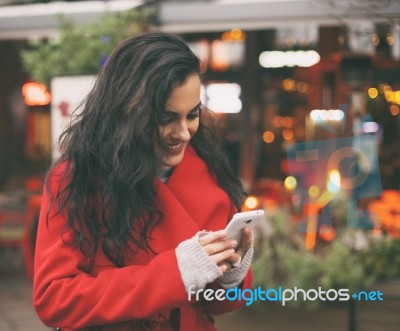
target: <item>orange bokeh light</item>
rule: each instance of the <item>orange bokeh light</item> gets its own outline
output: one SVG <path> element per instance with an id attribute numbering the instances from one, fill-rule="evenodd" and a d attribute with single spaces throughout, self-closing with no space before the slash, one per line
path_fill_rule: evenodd
<path id="1" fill-rule="evenodd" d="M 395 116 L 399 114 L 400 112 L 399 106 L 395 105 L 391 105 L 390 107 L 390 111 L 393 116 Z"/>
<path id="2" fill-rule="evenodd" d="M 294 133 L 292 129 L 286 129 L 282 131 L 282 135 L 284 140 L 289 141 L 291 141 L 294 137 Z"/>
<path id="3" fill-rule="evenodd" d="M 23 84 L 22 89 L 22 96 L 23 94 L 25 104 L 29 106 L 44 106 L 50 104 L 51 100 L 51 95 L 47 88 L 44 84 L 42 84 L 35 82 L 31 82 Z"/>
<path id="4" fill-rule="evenodd" d="M 264 131 L 263 137 L 263 141 L 266 143 L 271 143 L 275 140 L 275 136 L 273 132 L 271 131 L 266 131 L 265 133 Z"/>
<path id="5" fill-rule="evenodd" d="M 294 125 L 294 121 L 293 117 L 286 116 L 282 118 L 281 122 L 283 127 L 288 128 L 292 128 Z"/>
<path id="6" fill-rule="evenodd" d="M 243 205 L 245 210 L 251 210 L 255 209 L 260 206 L 260 202 L 258 198 L 254 196 L 248 196 Z"/>

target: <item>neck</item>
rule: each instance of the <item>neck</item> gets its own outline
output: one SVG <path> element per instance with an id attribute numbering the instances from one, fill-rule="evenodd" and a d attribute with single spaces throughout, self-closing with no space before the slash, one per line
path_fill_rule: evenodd
<path id="1" fill-rule="evenodd" d="M 158 172 L 158 176 L 162 182 L 166 182 L 170 176 L 172 172 L 173 168 L 173 167 L 164 166 L 160 168 Z"/>

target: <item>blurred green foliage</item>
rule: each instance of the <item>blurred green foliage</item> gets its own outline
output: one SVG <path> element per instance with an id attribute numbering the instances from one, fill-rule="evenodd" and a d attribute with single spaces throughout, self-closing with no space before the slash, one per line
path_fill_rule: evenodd
<path id="1" fill-rule="evenodd" d="M 370 249 L 364 252 L 361 256 L 362 262 L 365 268 L 366 272 L 374 275 L 376 279 L 380 281 L 389 279 L 400 278 L 400 238 L 394 239 L 386 238 L 379 243 L 374 244 Z"/>
<path id="2" fill-rule="evenodd" d="M 116 14 L 114 13 L 105 13 L 99 21 L 84 26 L 76 24 L 62 16 L 59 17 L 60 22 L 58 38 L 50 40 L 43 40 L 36 42 L 32 42 L 26 50 L 22 52 L 22 61 L 26 69 L 33 79 L 49 85 L 52 78 L 56 76 L 81 75 L 89 75 L 97 73 L 101 65 L 118 43 L 129 37 L 145 32 L 151 19 L 155 16 L 155 11 L 151 6 L 138 9 L 134 9 Z"/>
<path id="3" fill-rule="evenodd" d="M 379 238 L 374 235 L 372 230 L 366 229 L 356 229 L 345 227 L 337 230 L 336 238 L 331 242 L 318 241 L 315 251 L 307 250 L 305 244 L 305 234 L 300 232 L 291 218 L 290 213 L 282 208 L 268 215 L 268 222 L 269 231 L 256 231 L 255 255 L 252 265 L 254 279 L 253 288 L 261 287 L 263 289 L 283 287 L 292 289 L 296 287 L 306 290 L 311 289 L 334 289 L 347 288 L 351 292 L 366 289 L 376 281 L 380 281 L 392 279 L 400 279 L 400 239 L 391 237 L 387 234 L 382 234 Z M 288 304 L 295 306 L 301 306 L 314 307 L 318 305 L 319 301 L 309 301 L 305 303 L 301 301 L 292 301 Z M 262 308 L 263 301 L 258 301 L 253 305 L 256 310 Z"/>

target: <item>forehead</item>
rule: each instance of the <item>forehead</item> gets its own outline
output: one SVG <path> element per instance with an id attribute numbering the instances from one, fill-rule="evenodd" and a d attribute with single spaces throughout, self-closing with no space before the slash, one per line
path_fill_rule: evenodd
<path id="1" fill-rule="evenodd" d="M 200 100 L 200 94 L 201 84 L 200 79 L 198 74 L 193 74 L 188 77 L 184 83 L 173 88 L 171 94 L 166 103 L 166 110 L 173 112 L 180 113 L 190 112 L 195 107 L 199 104 Z"/>

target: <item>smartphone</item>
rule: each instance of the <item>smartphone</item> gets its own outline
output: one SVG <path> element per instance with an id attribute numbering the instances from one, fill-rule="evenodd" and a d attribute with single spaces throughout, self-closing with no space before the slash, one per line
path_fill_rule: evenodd
<path id="1" fill-rule="evenodd" d="M 264 217 L 264 210 L 255 210 L 243 212 L 238 213 L 234 214 L 232 218 L 228 224 L 225 229 L 227 232 L 227 238 L 234 239 L 240 244 L 242 237 L 242 229 L 246 226 L 252 229 L 256 226 L 257 223 L 261 221 Z"/>

